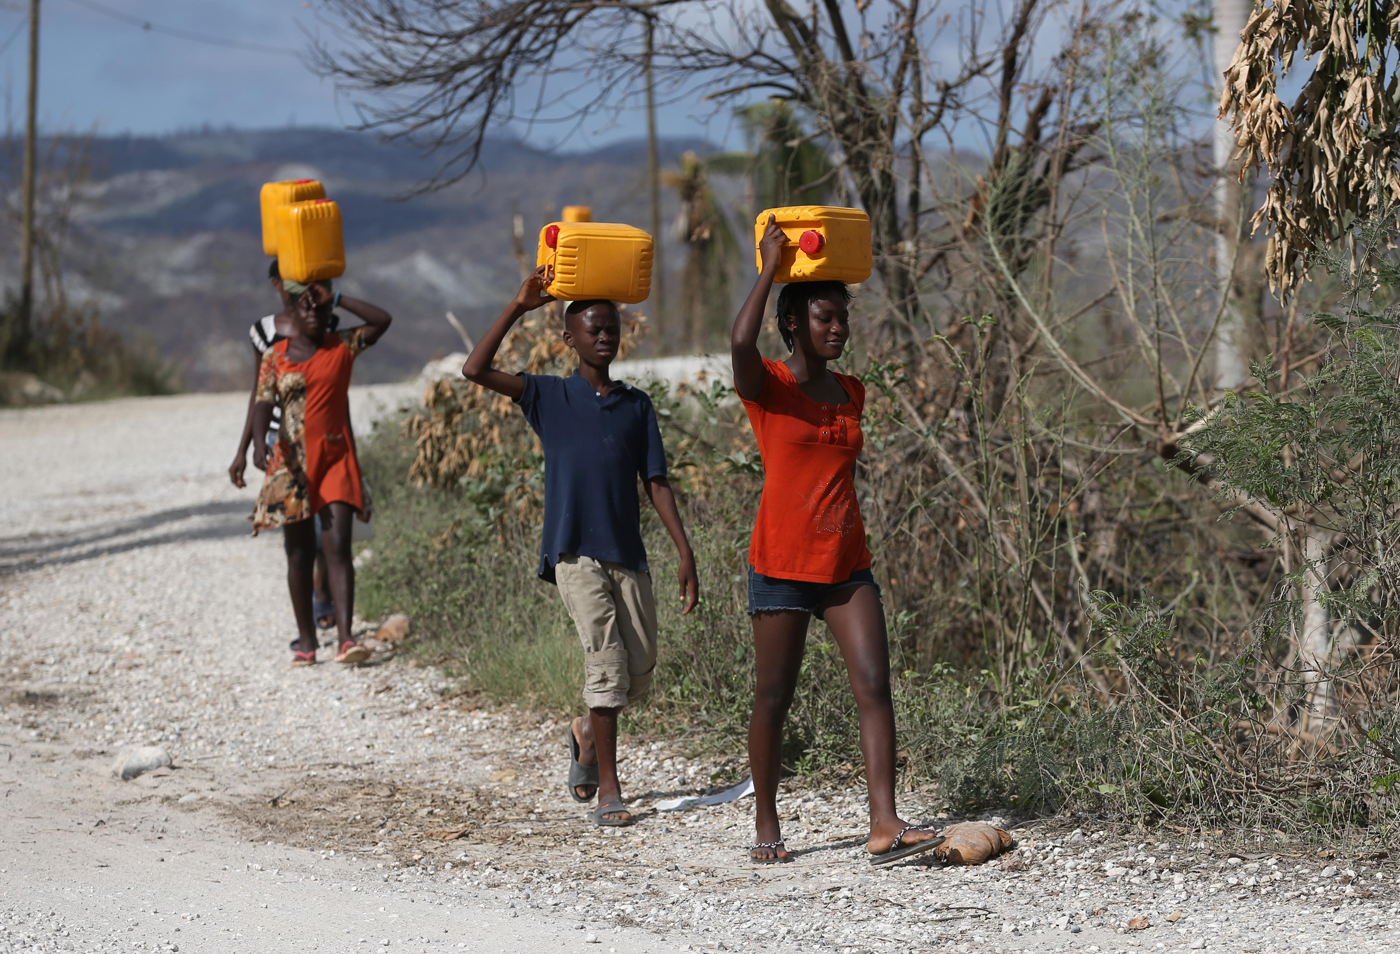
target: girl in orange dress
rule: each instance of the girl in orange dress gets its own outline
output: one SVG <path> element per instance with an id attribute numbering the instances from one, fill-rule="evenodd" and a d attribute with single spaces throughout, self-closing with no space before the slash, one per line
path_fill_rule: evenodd
<path id="1" fill-rule="evenodd" d="M 320 518 L 322 548 L 326 558 L 338 634 L 337 663 L 363 662 L 370 654 L 349 633 L 354 603 L 354 572 L 351 553 L 351 520 L 367 509 L 349 419 L 348 392 L 354 360 L 389 328 L 392 317 L 377 306 L 333 293 L 329 281 L 304 285 L 286 280 L 285 286 L 295 303 L 296 336 L 278 342 L 265 353 L 260 367 L 254 414 L 254 461 L 266 474 L 253 517 L 253 534 L 268 528 L 282 526 L 288 565 L 288 584 L 300 637 L 293 645 L 293 666 L 315 664 L 318 645 L 312 607 L 315 516 Z M 336 304 L 362 319 L 364 324 L 346 331 L 328 332 Z M 269 458 L 266 439 L 274 405 L 282 408 L 279 436 Z"/>

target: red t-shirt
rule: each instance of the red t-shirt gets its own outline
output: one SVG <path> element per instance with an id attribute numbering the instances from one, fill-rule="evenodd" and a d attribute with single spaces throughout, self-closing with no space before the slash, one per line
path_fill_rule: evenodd
<path id="1" fill-rule="evenodd" d="M 854 465 L 864 443 L 860 423 L 866 391 L 857 377 L 833 374 L 850 399 L 839 405 L 822 404 L 805 395 L 787 365 L 764 358 L 765 385 L 757 401 L 743 400 L 757 439 L 766 475 L 748 559 L 758 573 L 775 578 L 820 583 L 837 583 L 872 564 L 854 485 Z"/>

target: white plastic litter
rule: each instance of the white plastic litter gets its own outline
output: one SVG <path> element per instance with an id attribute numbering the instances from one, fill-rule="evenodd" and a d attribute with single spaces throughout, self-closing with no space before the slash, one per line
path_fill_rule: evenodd
<path id="1" fill-rule="evenodd" d="M 754 790 L 752 777 L 724 791 L 707 796 L 680 797 L 658 801 L 655 806 L 657 811 L 666 812 L 680 811 L 695 806 L 711 806 L 731 802 L 752 794 Z"/>

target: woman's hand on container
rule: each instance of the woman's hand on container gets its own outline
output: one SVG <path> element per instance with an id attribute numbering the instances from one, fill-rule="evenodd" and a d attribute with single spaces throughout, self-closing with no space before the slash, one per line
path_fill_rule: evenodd
<path id="1" fill-rule="evenodd" d="M 319 282 L 313 282 L 308 286 L 302 298 L 310 298 L 311 308 L 319 308 L 332 303 L 334 299 L 334 293 Z"/>
<path id="2" fill-rule="evenodd" d="M 514 300 L 516 305 L 526 311 L 534 310 L 556 299 L 544 291 L 554 279 L 554 270 L 552 266 L 540 265 L 523 282 Z"/>
<path id="3" fill-rule="evenodd" d="M 764 269 L 776 268 L 781 258 L 782 251 L 789 243 L 789 239 L 778 224 L 774 215 L 770 213 L 763 237 L 759 243 L 759 251 Z"/>
<path id="4" fill-rule="evenodd" d="M 253 463 L 256 468 L 261 471 L 266 472 L 267 468 L 267 452 L 265 442 L 259 442 L 253 446 Z"/>

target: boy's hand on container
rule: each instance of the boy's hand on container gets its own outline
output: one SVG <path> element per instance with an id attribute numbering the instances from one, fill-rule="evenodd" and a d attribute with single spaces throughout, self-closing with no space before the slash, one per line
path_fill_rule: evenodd
<path id="1" fill-rule="evenodd" d="M 759 250 L 764 269 L 776 267 L 780 260 L 783 248 L 789 244 L 789 240 L 784 232 L 778 225 L 774 215 L 770 213 L 764 234 L 759 243 Z"/>
<path id="2" fill-rule="evenodd" d="M 680 600 L 685 604 L 681 615 L 688 615 L 697 604 L 699 599 L 699 581 L 693 553 L 684 553 L 681 557 L 678 575 Z"/>
<path id="3" fill-rule="evenodd" d="M 514 299 L 516 305 L 526 311 L 534 310 L 556 299 L 544 291 L 554 279 L 554 269 L 550 266 L 541 265 L 536 268 L 526 279 Z"/>

